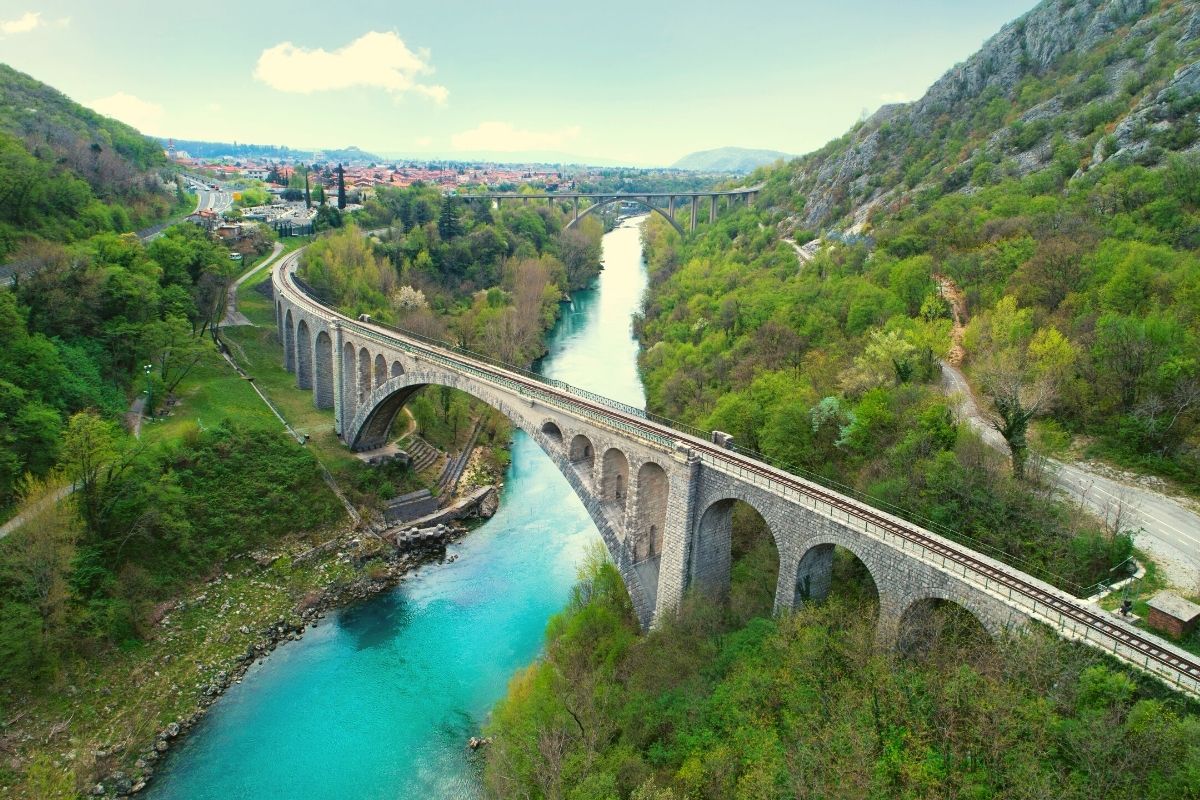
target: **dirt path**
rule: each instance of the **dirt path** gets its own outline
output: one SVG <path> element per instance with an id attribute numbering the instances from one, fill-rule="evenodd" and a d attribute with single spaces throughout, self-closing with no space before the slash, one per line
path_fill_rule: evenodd
<path id="1" fill-rule="evenodd" d="M 783 236 L 782 240 L 790 245 L 794 250 L 801 267 L 813 260 L 819 248 L 819 240 L 814 240 L 802 245 L 798 244 L 793 238 Z"/>
<path id="2" fill-rule="evenodd" d="M 933 276 L 939 287 L 939 294 L 950 303 L 953 321 L 951 333 L 951 347 L 947 360 L 956 367 L 961 365 L 965 352 L 962 345 L 963 336 L 967 319 L 965 296 L 953 280 L 946 276 L 934 272 Z"/>
<path id="3" fill-rule="evenodd" d="M 72 484 L 68 484 L 52 494 L 44 498 L 29 511 L 37 513 L 48 504 L 58 502 L 74 492 L 76 487 Z M 0 526 L 0 540 L 22 526 L 29 515 L 28 513 L 19 514 Z"/>

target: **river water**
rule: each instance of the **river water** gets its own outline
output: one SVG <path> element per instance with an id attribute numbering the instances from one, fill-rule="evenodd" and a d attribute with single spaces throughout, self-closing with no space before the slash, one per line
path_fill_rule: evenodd
<path id="1" fill-rule="evenodd" d="M 330 615 L 300 640 L 279 648 L 227 692 L 166 763 L 147 794 L 156 800 L 239 800 L 243 798 L 333 799 L 468 798 L 480 797 L 479 765 L 464 743 L 479 731 L 513 674 L 538 656 L 547 619 L 565 605 L 584 549 L 601 537 L 566 481 L 536 444 L 518 430 L 499 511 L 491 520 L 448 549 L 458 561 L 423 567 L 398 588 L 365 603 Z M 637 344 L 631 333 L 631 315 L 638 310 L 647 281 L 640 240 L 640 218 L 628 220 L 603 238 L 604 270 L 593 289 L 577 293 L 552 332 L 541 370 L 551 376 L 635 406 L 644 406 L 644 390 L 636 368 Z"/>

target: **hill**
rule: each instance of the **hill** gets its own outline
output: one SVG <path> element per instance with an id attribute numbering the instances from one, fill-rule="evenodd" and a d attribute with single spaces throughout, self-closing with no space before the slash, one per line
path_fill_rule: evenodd
<path id="1" fill-rule="evenodd" d="M 916 103 L 888 105 L 821 150 L 797 159 L 773 177 L 787 181 L 791 202 L 786 227 L 815 231 L 826 227 L 861 228 L 872 211 L 898 209 L 920 193 L 969 193 L 1007 178 L 1018 178 L 1049 170 L 1060 180 L 1075 180 L 1108 160 L 1147 165 L 1161 164 L 1170 152 L 1195 150 L 1200 130 L 1192 113 L 1200 106 L 1200 64 L 1194 62 L 1200 41 L 1200 13 L 1194 4 L 1133 0 L 1065 0 L 1042 3 L 998 32 L 975 54 L 946 73 Z"/>
<path id="2" fill-rule="evenodd" d="M 758 168 L 772 164 L 779 160 L 792 158 L 789 154 L 773 150 L 732 147 L 724 147 L 715 149 L 690 153 L 674 163 L 672 168 L 699 171 L 747 173 Z"/>
<path id="3" fill-rule="evenodd" d="M 352 164 L 383 163 L 387 159 L 354 146 L 337 149 L 324 149 L 320 150 L 291 148 L 285 145 L 268 145 L 160 138 L 161 147 L 165 147 L 172 141 L 177 150 L 187 152 L 192 158 L 213 158 L 230 157 L 236 159 L 276 159 L 292 161 L 313 161 L 318 154 L 322 161 Z"/>
<path id="4" fill-rule="evenodd" d="M 1134 551 L 1120 497 L 1102 521 L 1057 498 L 1053 482 L 1019 469 L 1028 450 L 1074 459 L 1093 453 L 1200 489 L 1200 92 L 1200 12 L 1195 1 L 1045 0 L 909 104 L 889 106 L 817 152 L 754 174 L 766 185 L 754 207 L 734 209 L 683 238 L 654 215 L 643 228 L 650 282 L 643 316 L 635 324 L 649 412 L 720 432 L 780 465 L 954 536 L 1080 596 Z M 582 797 L 1093 797 L 1182 797 L 1200 794 L 1195 758 L 1183 747 L 1199 723 L 1193 705 L 1079 647 L 1033 634 L 990 643 L 976 622 L 951 602 L 900 622 L 915 634 L 910 646 L 882 655 L 874 639 L 882 591 L 851 551 L 833 547 L 832 589 L 823 607 L 810 602 L 794 563 L 781 562 L 773 539 L 792 530 L 739 504 L 731 512 L 731 587 L 718 603 L 694 594 L 647 636 L 639 635 L 625 592 L 611 565 L 585 571 L 571 606 L 548 626 L 546 657 L 518 676 L 491 717 L 485 779 L 496 796 L 556 796 L 578 786 Z M 959 420 L 942 378 L 960 360 L 1013 456 L 1004 459 Z M 804 603 L 795 613 L 771 617 L 777 590 L 793 590 Z M 1159 577 L 1131 584 L 1136 609 L 1158 586 Z M 1200 653 L 1200 634 L 1179 643 Z"/>
<path id="5" fill-rule="evenodd" d="M 75 241 L 99 232 L 132 230 L 165 217 L 177 199 L 167 161 L 159 144 L 127 125 L 103 116 L 72 101 L 62 93 L 6 65 L 0 63 L 0 258 L 28 240 Z"/>

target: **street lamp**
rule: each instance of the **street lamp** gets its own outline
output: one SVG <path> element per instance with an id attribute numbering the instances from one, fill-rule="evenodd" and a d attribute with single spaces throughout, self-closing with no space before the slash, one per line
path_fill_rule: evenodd
<path id="1" fill-rule="evenodd" d="M 146 387 L 147 401 L 146 406 L 147 416 L 149 416 L 152 411 L 152 390 L 151 373 L 153 366 L 152 364 L 146 364 L 144 367 L 144 372 L 146 379 Z"/>

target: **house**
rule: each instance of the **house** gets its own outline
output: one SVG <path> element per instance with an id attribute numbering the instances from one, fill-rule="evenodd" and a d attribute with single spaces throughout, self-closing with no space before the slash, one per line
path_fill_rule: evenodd
<path id="1" fill-rule="evenodd" d="M 1149 609 L 1147 624 L 1155 629 L 1165 632 L 1176 639 L 1180 639 L 1191 633 L 1200 617 L 1200 606 L 1185 599 L 1171 592 L 1163 590 L 1153 595 L 1147 602 Z"/>

